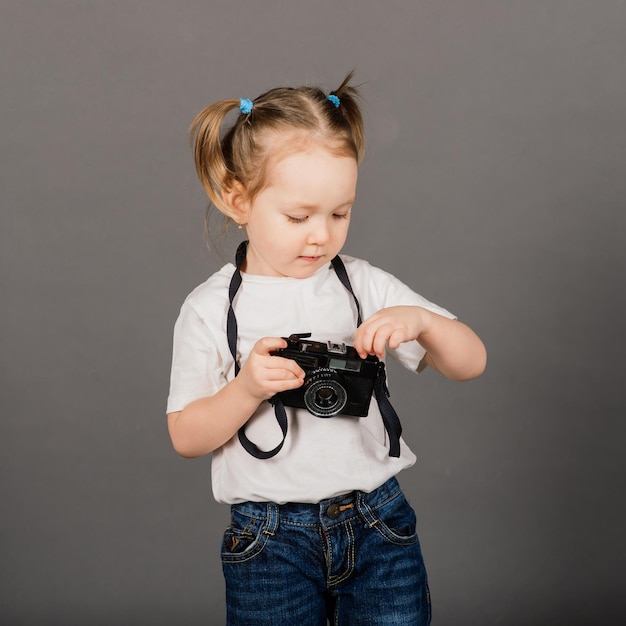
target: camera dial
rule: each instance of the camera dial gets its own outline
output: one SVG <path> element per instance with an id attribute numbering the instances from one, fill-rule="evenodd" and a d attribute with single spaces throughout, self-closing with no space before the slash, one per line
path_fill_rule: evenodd
<path id="1" fill-rule="evenodd" d="M 305 382 L 306 388 L 304 395 L 304 402 L 307 409 L 310 413 L 318 417 L 331 417 L 341 413 L 347 402 L 347 393 L 341 381 L 343 377 L 334 370 L 329 368 L 321 368 L 314 371 L 307 377 Z"/>

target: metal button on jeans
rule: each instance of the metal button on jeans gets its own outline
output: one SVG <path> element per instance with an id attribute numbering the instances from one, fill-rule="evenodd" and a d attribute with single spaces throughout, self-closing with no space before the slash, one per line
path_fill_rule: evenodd
<path id="1" fill-rule="evenodd" d="M 341 509 L 339 505 L 336 503 L 332 503 L 327 509 L 326 513 L 329 518 L 334 519 L 338 518 L 341 513 Z"/>

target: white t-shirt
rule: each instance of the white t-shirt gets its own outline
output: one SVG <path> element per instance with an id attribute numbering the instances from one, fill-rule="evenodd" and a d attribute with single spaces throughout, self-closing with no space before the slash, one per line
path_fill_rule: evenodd
<path id="1" fill-rule="evenodd" d="M 374 396 L 367 417 L 337 416 L 330 418 L 317 418 L 306 410 L 287 407 L 288 433 L 283 449 L 272 459 L 257 459 L 244 450 L 236 435 L 212 454 L 212 485 L 215 500 L 230 504 L 244 501 L 315 502 L 355 490 L 370 491 L 415 462 L 416 457 L 401 438 L 399 458 L 389 457 L 389 440 Z M 354 299 L 342 284 L 329 263 L 312 276 L 304 279 L 250 275 L 242 272 L 242 284 L 233 303 L 238 326 L 238 357 L 242 366 L 254 344 L 262 337 L 284 337 L 296 333 L 311 333 L 312 340 L 352 344 L 357 321 Z M 167 413 L 180 411 L 193 400 L 214 394 L 234 378 L 234 363 L 227 344 L 226 323 L 229 304 L 228 289 L 235 266 L 228 263 L 186 297 L 175 326 L 170 391 L 167 406 Z M 452 314 L 417 294 L 392 275 L 374 267 L 365 261 L 342 255 L 354 291 L 361 305 L 363 320 L 383 308 L 398 305 L 420 306 L 452 319 Z M 263 402 L 246 425 L 246 436 L 262 450 L 272 449 L 281 441 L 282 435 L 270 402 Z M 416 340 L 387 351 L 410 370 L 416 370 L 425 352 Z M 401 420 L 415 417 L 399 415 Z"/>

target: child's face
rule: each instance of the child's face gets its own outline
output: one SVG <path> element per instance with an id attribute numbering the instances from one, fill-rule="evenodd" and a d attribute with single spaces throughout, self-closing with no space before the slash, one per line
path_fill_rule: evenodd
<path id="1" fill-rule="evenodd" d="M 245 270 L 248 274 L 305 278 L 311 276 L 337 254 L 344 244 L 348 231 L 351 209 L 355 199 L 357 179 L 357 163 L 353 157 L 339 156 L 320 146 L 313 146 L 309 149 L 287 156 L 274 165 L 267 185 L 246 208 L 247 212 L 245 218 L 249 242 Z"/>

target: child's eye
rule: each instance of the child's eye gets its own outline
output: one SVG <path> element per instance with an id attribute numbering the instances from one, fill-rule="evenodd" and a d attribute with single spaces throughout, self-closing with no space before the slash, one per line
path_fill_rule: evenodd
<path id="1" fill-rule="evenodd" d="M 343 219 L 348 219 L 350 214 L 349 213 L 346 213 L 342 214 L 333 214 L 333 218 L 340 220 Z"/>
<path id="2" fill-rule="evenodd" d="M 287 216 L 288 221 L 292 223 L 303 223 L 307 220 L 308 216 L 301 217 L 291 216 Z"/>

